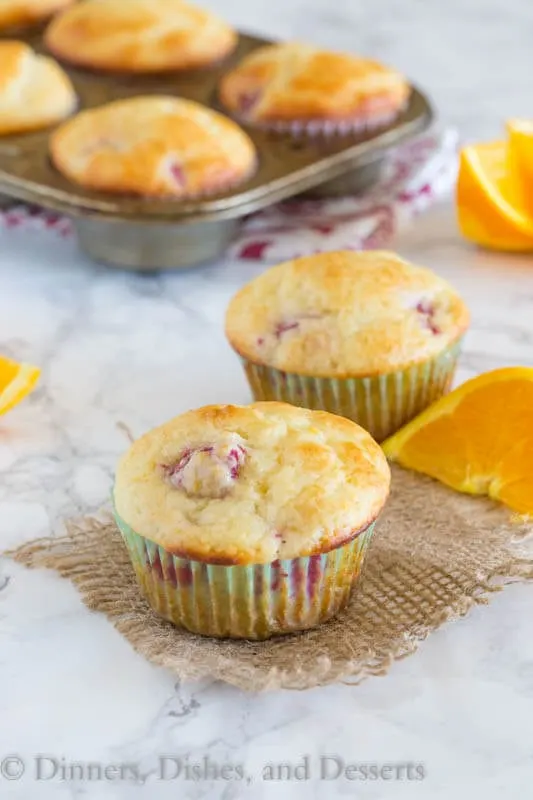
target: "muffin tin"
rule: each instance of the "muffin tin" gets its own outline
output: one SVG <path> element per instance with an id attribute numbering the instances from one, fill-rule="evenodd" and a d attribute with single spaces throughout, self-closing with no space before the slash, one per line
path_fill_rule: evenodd
<path id="1" fill-rule="evenodd" d="M 206 198 L 183 201 L 127 197 L 89 191 L 71 183 L 53 167 L 48 154 L 49 130 L 0 138 L 0 193 L 19 200 L 40 205 L 71 217 L 82 249 L 95 260 L 114 266 L 145 270 L 184 268 L 219 257 L 230 243 L 243 217 L 281 200 L 309 191 L 322 197 L 360 191 L 376 178 L 386 150 L 425 129 L 432 121 L 432 108 L 423 93 L 413 88 L 408 106 L 391 125 L 353 135 L 310 139 L 243 126 L 253 140 L 258 154 L 258 170 L 249 180 L 227 192 Z M 94 107 L 113 100 L 145 94 L 169 94 L 197 101 L 225 113 L 218 101 L 216 88 L 222 75 L 253 49 L 271 42 L 241 32 L 237 49 L 224 63 L 201 71 L 144 75 L 94 73 L 64 65 L 78 94 L 80 109 Z M 39 52 L 45 52 L 41 30 L 2 32 L 0 38 L 20 38 Z"/>

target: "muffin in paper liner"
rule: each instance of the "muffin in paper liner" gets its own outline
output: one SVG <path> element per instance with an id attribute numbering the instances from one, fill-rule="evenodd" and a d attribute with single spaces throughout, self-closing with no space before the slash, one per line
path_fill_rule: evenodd
<path id="1" fill-rule="evenodd" d="M 184 412 L 135 440 L 117 465 L 113 495 L 113 510 L 144 595 L 157 614 L 195 633 L 218 637 L 257 639 L 313 628 L 338 612 L 347 602 L 359 573 L 375 522 L 389 497 L 390 469 L 382 449 L 362 427 L 337 415 L 316 412 L 279 402 L 240 406 L 215 404 Z"/>
<path id="2" fill-rule="evenodd" d="M 352 419 L 368 431 L 376 441 L 382 442 L 450 390 L 462 342 L 462 337 L 437 356 L 400 370 L 374 376 L 341 378 L 311 376 L 287 373 L 271 366 L 259 364 L 240 356 L 254 399 L 268 401 L 276 400 L 315 410 L 322 410 Z"/>
<path id="3" fill-rule="evenodd" d="M 327 552 L 298 558 L 278 560 L 268 564 L 224 565 L 203 562 L 177 556 L 150 540 L 136 533 L 114 510 L 115 519 L 129 553 L 139 584 L 148 603 L 157 614 L 178 626 L 198 634 L 212 637 L 263 640 L 275 635 L 286 634 L 313 628 L 332 617 L 348 603 L 354 586 L 358 580 L 366 553 L 372 537 L 375 521 L 341 545 Z"/>
<path id="4" fill-rule="evenodd" d="M 243 363 L 255 400 L 282 401 L 300 407 L 329 412 L 355 421 L 379 442 L 391 435 L 448 391 L 451 385 L 461 344 L 470 319 L 467 307 L 455 288 L 429 269 L 409 262 L 395 253 L 384 250 L 322 252 L 293 259 L 271 267 L 247 283 L 235 293 L 227 307 L 225 325 L 226 338 Z"/>
<path id="5" fill-rule="evenodd" d="M 231 70 L 222 77 L 218 91 L 221 105 L 244 125 L 300 136 L 356 135 L 365 131 L 387 126 L 406 109 L 411 93 L 411 86 L 402 74 L 383 63 L 356 55 L 325 50 L 300 42 L 285 42 L 261 46 L 248 54 Z"/>
<path id="6" fill-rule="evenodd" d="M 255 128 L 268 132 L 291 136 L 298 139 L 306 138 L 313 139 L 322 139 L 338 137 L 356 137 L 384 129 L 392 125 L 407 108 L 407 103 L 393 112 L 377 114 L 371 116 L 359 115 L 341 120 L 323 119 L 297 120 L 273 120 L 269 122 L 255 122 L 243 113 L 231 113 L 232 118 L 243 127 Z"/>

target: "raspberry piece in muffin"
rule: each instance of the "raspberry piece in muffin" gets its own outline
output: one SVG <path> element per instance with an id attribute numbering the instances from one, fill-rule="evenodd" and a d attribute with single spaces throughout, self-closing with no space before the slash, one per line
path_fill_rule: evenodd
<path id="1" fill-rule="evenodd" d="M 277 339 L 280 339 L 283 335 L 289 331 L 298 329 L 300 326 L 300 322 L 297 320 L 290 320 L 288 321 L 280 322 L 275 325 L 274 334 Z"/>
<path id="2" fill-rule="evenodd" d="M 176 160 L 171 160 L 169 167 L 169 171 L 177 187 L 181 188 L 187 185 L 187 179 L 185 171 L 182 165 L 175 161 Z"/>
<path id="3" fill-rule="evenodd" d="M 246 453 L 243 440 L 236 435 L 231 438 L 215 444 L 206 444 L 185 449 L 177 463 L 163 466 L 163 472 L 173 486 L 184 491 L 187 495 L 192 496 L 211 498 L 220 498 L 225 496 L 238 478 L 245 461 Z"/>
<path id="4" fill-rule="evenodd" d="M 263 92 L 258 89 L 248 91 L 243 91 L 238 97 L 236 101 L 237 110 L 243 115 L 250 114 L 261 99 Z"/>
<path id="5" fill-rule="evenodd" d="M 437 307 L 431 300 L 422 300 L 417 304 L 416 309 L 420 316 L 421 322 L 432 334 L 437 335 L 442 332 L 440 326 L 436 323 Z"/>
<path id="6" fill-rule="evenodd" d="M 315 320 L 323 318 L 323 314 L 310 312 L 288 316 L 274 324 L 274 335 L 277 340 L 280 340 L 285 333 L 292 331 L 300 330 L 305 323 L 310 320 Z"/>

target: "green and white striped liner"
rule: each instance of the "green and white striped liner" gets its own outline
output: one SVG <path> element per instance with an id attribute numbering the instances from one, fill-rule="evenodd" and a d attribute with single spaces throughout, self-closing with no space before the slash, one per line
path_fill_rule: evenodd
<path id="1" fill-rule="evenodd" d="M 160 616 L 195 633 L 214 637 L 262 639 L 315 627 L 333 616 L 348 603 L 353 587 L 357 580 L 374 530 L 374 523 L 342 545 L 326 553 L 277 561 L 267 564 L 233 565 L 229 566 L 206 563 L 177 556 L 132 530 L 115 511 L 115 518 L 127 548 L 142 591 L 153 610 Z"/>
<path id="2" fill-rule="evenodd" d="M 369 431 L 377 441 L 383 441 L 437 400 L 451 388 L 461 344 L 460 339 L 434 358 L 399 371 L 375 376 L 339 379 L 307 376 L 284 372 L 275 368 L 258 364 L 241 357 L 242 362 L 255 400 L 269 401 L 276 400 L 315 410 L 323 410 L 352 419 Z"/>

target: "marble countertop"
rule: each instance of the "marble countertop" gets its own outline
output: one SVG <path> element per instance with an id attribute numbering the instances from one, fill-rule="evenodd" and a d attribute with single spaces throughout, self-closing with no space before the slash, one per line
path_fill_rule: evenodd
<path id="1" fill-rule="evenodd" d="M 71 584 L 48 572 L 28 572 L 4 558 L 0 563 L 0 752 L 0 798 L 62 800 L 200 799 L 329 798 L 456 800 L 525 797 L 533 778 L 533 641 L 531 635 L 532 587 L 514 584 L 462 620 L 433 634 L 414 656 L 393 665 L 389 674 L 354 687 L 341 684 L 305 692 L 283 692 L 254 696 L 214 682 L 179 685 L 170 673 L 153 667 L 136 654 L 104 618 L 88 613 Z M 224 310 L 230 295 L 260 268 L 227 261 L 183 274 L 145 277 L 95 266 L 79 254 L 73 241 L 60 241 L 51 234 L 0 230 L 0 351 L 43 366 L 39 390 L 0 422 L 0 548 L 59 531 L 63 519 L 97 510 L 107 498 L 116 459 L 128 444 L 121 421 L 136 435 L 187 408 L 210 402 L 247 402 L 250 396 L 239 366 L 220 333 Z M 496 136 L 505 116 L 529 113 L 533 9 L 527 1 L 453 0 L 441 4 L 410 0 L 337 0 L 286 0 L 279 6 L 267 0 L 212 0 L 211 4 L 245 28 L 280 36 L 295 36 L 376 55 L 398 65 L 432 92 L 444 119 L 457 125 L 465 138 Z M 451 206 L 445 204 L 424 215 L 395 245 L 401 254 L 434 268 L 460 288 L 472 309 L 473 321 L 457 380 L 500 365 L 533 364 L 533 259 L 479 253 L 457 236 Z M 110 765 L 137 764 L 142 772 L 155 770 L 161 755 L 183 760 L 180 777 L 136 786 L 127 780 L 73 781 L 66 767 L 74 762 Z M 321 780 L 322 756 L 337 757 L 336 763 L 423 764 L 425 780 Z M 216 764 L 244 765 L 256 781 L 187 780 L 185 765 L 206 758 Z M 263 781 L 260 768 L 268 761 L 300 762 L 308 755 L 310 780 Z M 11 756 L 23 758 L 27 773 L 19 780 L 8 780 L 19 768 Z M 43 781 L 34 778 L 39 754 Z M 167 778 L 175 774 L 175 761 L 169 761 Z"/>

